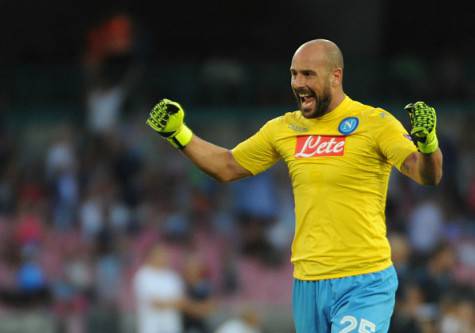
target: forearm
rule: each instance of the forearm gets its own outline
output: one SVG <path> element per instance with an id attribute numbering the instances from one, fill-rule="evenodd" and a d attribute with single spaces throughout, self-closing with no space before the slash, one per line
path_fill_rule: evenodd
<path id="1" fill-rule="evenodd" d="M 226 182 L 236 180 L 250 175 L 252 174 L 240 166 L 234 159 L 230 150 L 216 145 L 199 138 L 197 135 L 193 135 L 193 137 L 189 144 L 181 151 L 196 165 L 203 171 L 212 177 L 219 181 Z"/>
<path id="2" fill-rule="evenodd" d="M 203 140 L 197 136 L 188 128 L 184 122 L 184 111 L 180 104 L 168 99 L 163 99 L 154 106 L 146 122 L 150 127 L 158 133 L 171 144 L 174 148 L 182 150 L 184 154 L 202 170 L 209 175 L 218 180 L 224 182 L 235 180 L 251 175 L 251 173 L 238 164 L 229 150 Z"/>
<path id="3" fill-rule="evenodd" d="M 426 185 L 438 185 L 440 182 L 442 177 L 442 173 L 443 156 L 441 150 L 437 149 L 434 153 L 430 154 L 422 154 L 420 170 L 420 174 L 422 182 Z"/>
<path id="4" fill-rule="evenodd" d="M 441 150 L 437 149 L 434 153 L 430 154 L 425 154 L 418 152 L 411 154 L 406 160 L 403 164 L 402 168 L 402 172 L 414 180 L 418 183 L 424 185 L 438 185 L 442 177 L 442 168 L 443 158 Z"/>

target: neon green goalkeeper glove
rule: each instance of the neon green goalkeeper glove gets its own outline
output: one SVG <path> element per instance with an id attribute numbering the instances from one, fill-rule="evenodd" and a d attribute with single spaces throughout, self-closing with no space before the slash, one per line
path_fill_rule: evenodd
<path id="1" fill-rule="evenodd" d="M 162 99 L 159 103 L 154 106 L 146 122 L 149 126 L 157 132 L 169 142 L 174 147 L 178 149 L 182 149 L 191 141 L 193 134 L 191 130 L 184 124 L 184 111 L 180 104 L 168 99 Z"/>
<path id="2" fill-rule="evenodd" d="M 412 138 L 421 153 L 430 154 L 434 152 L 438 149 L 438 140 L 436 134 L 436 112 L 434 108 L 429 106 L 425 102 L 417 101 L 419 102 L 407 104 L 404 109 L 408 112 L 412 128 L 410 133 Z"/>

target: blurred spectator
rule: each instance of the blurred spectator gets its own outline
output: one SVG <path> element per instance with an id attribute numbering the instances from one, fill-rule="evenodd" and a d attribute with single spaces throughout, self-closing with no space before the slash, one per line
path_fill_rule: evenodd
<path id="1" fill-rule="evenodd" d="M 121 288 L 122 282 L 122 262 L 120 257 L 120 253 L 117 249 L 119 242 L 117 237 L 114 237 L 115 233 L 109 228 L 101 230 L 96 239 L 95 272 L 95 290 L 97 299 L 97 303 L 104 305 L 108 308 L 115 309 L 118 303 L 118 298 L 119 294 L 117 291 Z"/>
<path id="2" fill-rule="evenodd" d="M 459 264 L 455 273 L 457 281 L 460 284 L 467 285 L 475 287 L 475 240 L 473 236 L 475 233 L 471 232 L 468 227 L 461 230 L 462 234 L 456 241 L 455 246 L 457 253 L 458 260 Z"/>
<path id="3" fill-rule="evenodd" d="M 121 109 L 126 96 L 126 92 L 122 86 L 109 86 L 110 83 L 93 89 L 95 90 L 90 91 L 87 97 L 88 123 L 87 127 L 91 132 L 100 134 L 102 133 L 106 133 L 117 128 L 121 114 Z"/>
<path id="4" fill-rule="evenodd" d="M 451 289 L 454 284 L 455 286 L 454 274 L 457 260 L 455 250 L 449 245 L 444 243 L 439 245 L 430 255 L 427 264 L 416 269 L 415 276 L 424 296 L 425 301 L 435 306 L 440 301 L 442 296 Z"/>
<path id="5" fill-rule="evenodd" d="M 86 104 L 87 110 L 87 128 L 94 134 L 104 134 L 116 129 L 123 111 L 124 104 L 129 96 L 130 90 L 137 74 L 133 56 L 135 35 L 133 24 L 131 19 L 128 15 L 120 13 L 107 18 L 88 32 L 86 52 L 84 61 L 87 79 Z"/>
<path id="6" fill-rule="evenodd" d="M 191 228 L 190 226 L 191 222 L 186 213 L 185 213 L 177 208 L 176 210 L 168 212 L 167 216 L 164 218 L 163 225 L 163 231 L 165 236 L 167 240 L 172 241 L 186 243 L 189 241 L 190 234 Z"/>
<path id="7" fill-rule="evenodd" d="M 424 255 L 428 254 L 438 246 L 443 236 L 443 213 L 438 203 L 433 200 L 426 200 L 418 203 L 413 210 L 409 217 L 408 235 L 412 246 L 417 253 L 417 254 Z"/>
<path id="8" fill-rule="evenodd" d="M 410 257 L 411 257 L 411 248 L 408 240 L 406 236 L 402 234 L 396 233 L 391 233 L 388 237 L 391 246 L 391 250 L 392 260 L 397 272 L 399 283 L 398 294 L 404 289 L 407 283 L 411 280 L 412 276 Z"/>
<path id="9" fill-rule="evenodd" d="M 192 255 L 186 259 L 184 270 L 184 277 L 186 284 L 186 296 L 188 305 L 186 307 L 184 311 L 184 333 L 205 333 L 210 332 L 208 325 L 208 318 L 215 307 L 215 302 L 211 282 L 206 276 L 205 263 L 196 255 Z"/>
<path id="10" fill-rule="evenodd" d="M 23 251 L 23 255 L 24 259 L 18 270 L 17 277 L 17 283 L 20 291 L 27 293 L 27 294 L 36 293 L 45 289 L 47 286 L 44 273 L 41 267 L 35 259 L 37 249 L 33 246 L 25 247 Z"/>
<path id="11" fill-rule="evenodd" d="M 54 199 L 53 206 L 53 219 L 55 226 L 59 229 L 68 229 L 72 227 L 76 218 L 76 210 L 79 203 L 79 196 L 78 163 L 78 158 L 73 139 L 73 130 L 66 125 L 58 127 L 57 138 L 50 146 L 46 153 L 45 170 L 47 179 L 51 185 Z"/>
<path id="12" fill-rule="evenodd" d="M 471 294 L 459 295 L 452 293 L 447 294 L 444 298 L 441 304 L 441 317 L 439 325 L 440 333 L 468 333 L 475 332 L 475 300 L 472 290 Z"/>
<path id="13" fill-rule="evenodd" d="M 169 266 L 167 252 L 163 247 L 157 246 L 150 251 L 144 264 L 137 272 L 134 278 L 134 289 L 137 307 L 137 320 L 139 333 L 183 333 L 182 315 L 178 305 L 182 300 L 185 294 L 185 287 L 181 276 L 174 271 Z"/>
<path id="14" fill-rule="evenodd" d="M 0 277 L 0 302 L 11 308 L 28 309 L 43 308 L 48 305 L 51 299 L 50 294 L 50 289 L 43 270 L 37 259 L 38 249 L 33 245 L 26 246 L 22 248 L 14 243 L 8 243 L 3 250 L 3 259 L 7 263 L 2 269 L 3 271 Z"/>
<path id="15" fill-rule="evenodd" d="M 119 329 L 119 320 L 120 316 L 118 310 L 120 291 L 123 285 L 123 272 L 122 261 L 120 257 L 120 251 L 117 251 L 117 246 L 121 243 L 114 236 L 109 228 L 103 228 L 96 237 L 95 241 L 93 269 L 94 275 L 92 293 L 89 298 L 90 302 L 88 309 L 86 332 L 101 332 L 106 331 L 117 332 Z"/>
<path id="16" fill-rule="evenodd" d="M 19 245 L 23 248 L 34 247 L 38 246 L 45 232 L 44 223 L 43 219 L 41 215 L 40 208 L 38 204 L 28 204 L 24 203 L 26 204 L 21 204 L 18 210 L 16 222 L 14 231 L 15 232 L 14 236 Z"/>
<path id="17" fill-rule="evenodd" d="M 55 132 L 56 137 L 46 153 L 46 165 L 45 170 L 48 178 L 54 178 L 63 173 L 64 172 L 72 172 L 76 171 L 78 160 L 73 139 L 73 130 L 67 125 L 60 125 Z"/>
<path id="18" fill-rule="evenodd" d="M 81 226 L 82 231 L 86 239 L 92 239 L 101 231 L 105 224 L 104 219 L 104 209 L 102 201 L 100 194 L 93 190 L 89 190 L 80 208 L 79 215 Z"/>
<path id="19" fill-rule="evenodd" d="M 239 287 L 239 283 L 238 262 L 238 251 L 234 248 L 234 244 L 230 243 L 223 247 L 220 260 L 221 271 L 220 274 L 222 278 L 221 281 L 221 287 L 223 295 L 227 295 L 235 293 Z"/>
<path id="20" fill-rule="evenodd" d="M 234 195 L 234 209 L 238 220 L 241 239 L 241 249 L 244 255 L 258 258 L 263 262 L 269 264 L 281 263 L 281 258 L 280 254 L 269 239 L 269 229 L 276 223 L 279 204 L 277 198 L 275 185 L 273 182 L 271 172 L 266 172 L 257 176 L 242 180 L 233 185 Z"/>
<path id="21" fill-rule="evenodd" d="M 90 250 L 84 246 L 65 255 L 65 265 L 64 269 L 66 281 L 76 290 L 83 295 L 89 295 L 92 293 L 93 285 L 95 281 L 94 277 L 93 260 Z"/>
<path id="22" fill-rule="evenodd" d="M 419 287 L 415 284 L 405 285 L 405 287 L 399 289 L 395 312 L 391 320 L 390 333 L 424 333 L 428 332 L 425 328 L 427 327 L 432 319 L 433 314 L 428 311 L 427 310 L 424 305 L 424 297 Z"/>

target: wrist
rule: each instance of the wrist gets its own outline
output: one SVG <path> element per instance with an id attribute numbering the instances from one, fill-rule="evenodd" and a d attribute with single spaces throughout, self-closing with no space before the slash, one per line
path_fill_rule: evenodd
<path id="1" fill-rule="evenodd" d="M 438 140 L 436 135 L 434 131 L 428 135 L 425 143 L 421 142 L 417 142 L 417 146 L 420 152 L 424 154 L 431 154 L 436 151 L 439 147 Z"/>
<path id="2" fill-rule="evenodd" d="M 188 145 L 192 138 L 193 134 L 190 128 L 183 123 L 181 127 L 175 132 L 175 134 L 167 138 L 167 140 L 174 148 L 178 149 L 182 149 L 187 145 Z"/>

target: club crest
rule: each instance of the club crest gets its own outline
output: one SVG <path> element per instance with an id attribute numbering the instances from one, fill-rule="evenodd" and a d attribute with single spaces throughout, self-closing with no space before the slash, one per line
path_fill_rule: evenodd
<path id="1" fill-rule="evenodd" d="M 343 134 L 344 135 L 348 135 L 354 132 L 358 126 L 359 124 L 359 119 L 356 117 L 347 117 L 341 121 L 338 127 L 339 132 Z"/>

